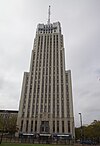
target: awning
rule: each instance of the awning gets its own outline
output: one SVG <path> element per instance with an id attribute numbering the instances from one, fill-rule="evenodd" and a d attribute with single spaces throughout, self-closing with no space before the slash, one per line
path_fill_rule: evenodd
<path id="1" fill-rule="evenodd" d="M 33 136 L 35 134 L 30 133 L 32 134 L 26 133 L 21 134 L 24 136 Z"/>
<path id="2" fill-rule="evenodd" d="M 67 134 L 65 135 L 56 135 L 59 137 L 67 137 L 71 136 Z"/>
<path id="3" fill-rule="evenodd" d="M 51 134 L 41 133 L 41 134 L 38 135 L 42 136 L 51 136 Z"/>

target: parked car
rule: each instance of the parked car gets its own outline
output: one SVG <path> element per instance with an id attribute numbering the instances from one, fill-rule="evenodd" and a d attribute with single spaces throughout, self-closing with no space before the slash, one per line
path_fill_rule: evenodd
<path id="1" fill-rule="evenodd" d="M 79 142 L 82 144 L 95 145 L 95 142 L 94 142 L 90 140 L 86 140 Z"/>

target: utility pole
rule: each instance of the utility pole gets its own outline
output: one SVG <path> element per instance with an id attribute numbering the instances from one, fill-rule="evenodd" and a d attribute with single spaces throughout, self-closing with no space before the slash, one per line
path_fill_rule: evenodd
<path id="1" fill-rule="evenodd" d="M 82 115 L 83 114 L 79 113 L 80 119 L 80 125 L 81 131 L 80 129 L 81 133 L 81 143 L 83 139 L 83 135 L 82 122 Z"/>

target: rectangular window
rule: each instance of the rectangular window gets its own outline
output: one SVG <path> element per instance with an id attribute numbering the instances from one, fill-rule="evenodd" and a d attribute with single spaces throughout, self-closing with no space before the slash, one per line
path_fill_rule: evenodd
<path id="1" fill-rule="evenodd" d="M 48 105 L 48 112 L 50 112 L 50 105 Z"/>
<path id="2" fill-rule="evenodd" d="M 26 132 L 28 132 L 28 119 L 26 122 Z"/>
<path id="3" fill-rule="evenodd" d="M 55 121 L 53 121 L 53 134 L 55 131 Z"/>
<path id="4" fill-rule="evenodd" d="M 57 49 L 58 47 L 58 34 L 57 37 L 57 41 L 56 39 L 57 43 Z"/>
<path id="5" fill-rule="evenodd" d="M 44 112 L 46 112 L 46 110 L 47 106 L 45 104 Z"/>
<path id="6" fill-rule="evenodd" d="M 59 121 L 57 121 L 57 131 L 59 134 Z"/>
<path id="7" fill-rule="evenodd" d="M 41 103 L 41 108 L 40 112 L 44 111 L 43 110 L 43 105 Z"/>
<path id="8" fill-rule="evenodd" d="M 38 105 L 36 105 L 36 114 L 38 114 Z"/>
<path id="9" fill-rule="evenodd" d="M 42 118 L 42 114 L 40 114 L 40 118 Z"/>
<path id="10" fill-rule="evenodd" d="M 62 121 L 62 133 L 64 133 L 64 121 Z"/>
<path id="11" fill-rule="evenodd" d="M 70 133 L 70 121 L 68 121 L 68 133 Z"/>
<path id="12" fill-rule="evenodd" d="M 35 133 L 37 130 L 37 121 L 35 121 Z"/>
<path id="13" fill-rule="evenodd" d="M 21 122 L 21 127 L 20 131 L 22 131 L 23 127 L 23 119 Z"/>
<path id="14" fill-rule="evenodd" d="M 31 132 L 33 132 L 33 121 L 31 121 Z"/>

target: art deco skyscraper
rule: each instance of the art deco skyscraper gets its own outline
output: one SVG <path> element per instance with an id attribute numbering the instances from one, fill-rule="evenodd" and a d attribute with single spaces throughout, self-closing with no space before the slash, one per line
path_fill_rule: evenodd
<path id="1" fill-rule="evenodd" d="M 17 123 L 20 132 L 27 133 L 64 133 L 70 134 L 74 137 L 74 125 L 73 106 L 72 95 L 71 74 L 71 70 L 65 71 L 64 47 L 63 44 L 63 36 L 61 32 L 61 26 L 59 22 L 58 22 L 51 24 L 50 21 L 50 17 L 47 24 L 38 24 L 36 32 L 36 36 L 34 40 L 34 43 L 31 58 L 30 68 L 29 72 L 25 72 L 24 75 L 22 88 L 21 97 L 18 116 Z"/>

